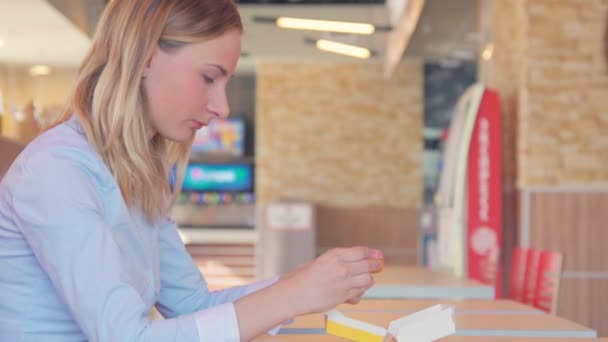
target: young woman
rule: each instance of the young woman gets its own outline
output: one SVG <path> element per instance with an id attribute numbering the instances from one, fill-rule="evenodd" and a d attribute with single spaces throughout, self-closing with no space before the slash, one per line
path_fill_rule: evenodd
<path id="1" fill-rule="evenodd" d="M 180 185 L 194 132 L 213 120 L 226 118 L 229 113 L 225 88 L 235 69 L 240 52 L 242 25 L 236 6 L 231 0 L 121 0 L 110 2 L 102 17 L 90 51 L 83 62 L 70 103 L 56 125 L 29 144 L 12 165 L 0 184 L 0 340 L 5 341 L 228 341 L 249 340 L 297 315 L 327 310 L 343 302 L 356 303 L 373 282 L 371 274 L 381 268 L 381 252 L 363 247 L 331 250 L 312 262 L 282 277 L 217 292 L 209 292 L 204 279 L 183 246 L 174 223 L 167 216 Z M 147 315 L 155 305 L 166 320 L 150 321 Z M 173 165 L 179 166 L 175 190 L 171 190 L 169 180 Z"/>

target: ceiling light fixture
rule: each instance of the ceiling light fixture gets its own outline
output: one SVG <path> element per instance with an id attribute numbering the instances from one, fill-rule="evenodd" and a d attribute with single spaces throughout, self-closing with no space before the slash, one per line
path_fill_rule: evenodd
<path id="1" fill-rule="evenodd" d="M 45 65 L 34 65 L 36 66 L 32 66 L 29 70 L 29 74 L 32 76 L 45 76 L 50 74 L 51 73 L 51 69 L 49 66 Z"/>
<path id="2" fill-rule="evenodd" d="M 0 40 L 0 47 L 1 49 L 4 45 L 4 42 L 1 38 Z"/>
<path id="3" fill-rule="evenodd" d="M 490 44 L 486 46 L 482 53 L 482 56 L 483 60 L 488 61 L 491 59 L 492 59 L 494 50 L 493 44 Z"/>
<path id="4" fill-rule="evenodd" d="M 316 47 L 320 50 L 340 54 L 363 59 L 371 58 L 371 52 L 369 49 L 357 46 L 346 44 L 336 42 L 322 39 L 316 41 Z"/>
<path id="5" fill-rule="evenodd" d="M 376 29 L 373 25 L 365 23 L 344 22 L 338 21 L 318 20 L 284 17 L 280 17 L 276 19 L 276 25 L 281 28 L 290 29 L 310 30 L 319 31 L 334 32 L 370 35 L 374 33 Z"/>

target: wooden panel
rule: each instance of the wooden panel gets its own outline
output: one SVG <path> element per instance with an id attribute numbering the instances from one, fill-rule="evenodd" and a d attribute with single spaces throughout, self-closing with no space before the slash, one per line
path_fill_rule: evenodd
<path id="1" fill-rule="evenodd" d="M 591 327 L 598 331 L 598 335 L 604 337 L 608 337 L 608 279 L 563 279 L 561 280 L 557 314 L 561 316 Z"/>
<path id="2" fill-rule="evenodd" d="M 380 249 L 384 252 L 386 263 L 414 264 L 417 262 L 418 234 L 418 211 L 414 209 L 405 209 L 385 207 L 343 208 L 320 206 L 317 209 L 317 244 L 320 251 L 334 247 L 344 247 L 358 245 L 364 245 Z"/>
<path id="3" fill-rule="evenodd" d="M 381 272 L 376 274 L 374 277 L 378 285 L 395 285 L 427 287 L 477 287 L 485 285 L 477 281 L 456 276 L 450 272 L 436 271 L 427 269 L 422 267 L 402 266 L 396 266 L 388 265 Z"/>
<path id="4" fill-rule="evenodd" d="M 202 244 L 188 244 L 187 249 L 192 255 L 203 256 L 227 256 L 225 255 L 235 256 L 239 255 L 244 256 L 250 256 L 254 254 L 254 246 L 251 244 L 223 244 L 219 245 L 215 244 Z"/>
<path id="5" fill-rule="evenodd" d="M 249 283 L 255 280 L 255 267 L 254 248 L 253 244 L 204 244 L 198 243 L 185 245 L 188 251 L 204 276 L 210 289 L 215 290 Z"/>
<path id="6" fill-rule="evenodd" d="M 603 192 L 589 193 L 564 193 L 550 192 L 540 193 L 531 193 L 530 206 L 530 241 L 532 247 L 555 250 L 564 253 L 564 270 L 583 271 L 599 271 L 608 272 L 608 259 L 606 255 L 605 244 L 608 239 L 608 193 Z"/>
<path id="7" fill-rule="evenodd" d="M 502 237 L 503 239 L 501 255 L 501 262 L 503 269 L 503 293 L 507 294 L 511 264 L 513 251 L 517 244 L 518 238 L 518 227 L 520 192 L 513 189 L 503 189 L 502 204 L 502 228 L 503 232 Z"/>
<path id="8" fill-rule="evenodd" d="M 204 206 L 190 202 L 193 199 L 189 197 L 186 203 L 178 203 L 172 209 L 171 215 L 174 220 L 179 223 L 181 227 L 212 227 L 216 226 L 231 227 L 246 227 L 253 224 L 255 217 L 255 206 L 252 204 L 244 204 L 212 205 Z M 191 194 L 190 196 L 196 201 L 199 194 Z"/>
<path id="9" fill-rule="evenodd" d="M 3 176 L 10 166 L 15 158 L 16 158 L 23 148 L 21 144 L 0 136 L 0 181 Z"/>
<path id="10" fill-rule="evenodd" d="M 530 241 L 531 247 L 554 250 L 564 253 L 564 270 L 558 302 L 558 315 L 565 317 L 598 330 L 599 336 L 608 336 L 608 328 L 605 317 L 608 317 L 608 299 L 605 295 L 608 291 L 608 261 L 605 244 L 608 239 L 608 192 L 562 192 L 554 191 L 532 192 L 530 196 Z M 591 273 L 603 275 L 602 279 L 590 279 Z"/>

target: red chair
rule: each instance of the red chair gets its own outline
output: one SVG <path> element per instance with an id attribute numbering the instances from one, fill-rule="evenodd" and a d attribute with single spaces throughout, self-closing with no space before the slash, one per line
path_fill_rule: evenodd
<path id="1" fill-rule="evenodd" d="M 560 253 L 549 251 L 542 251 L 539 258 L 538 269 L 536 276 L 533 306 L 546 312 L 554 314 L 556 313 L 559 290 L 563 261 L 563 255 Z"/>
<path id="2" fill-rule="evenodd" d="M 516 247 L 513 252 L 509 283 L 508 293 L 508 297 L 513 300 L 523 302 L 524 282 L 524 276 L 526 268 L 526 259 L 528 251 L 528 248 Z"/>
<path id="3" fill-rule="evenodd" d="M 523 288 L 521 302 L 528 304 L 533 305 L 534 301 L 535 292 L 539 261 L 541 253 L 538 249 L 531 248 L 526 251 L 526 259 L 523 284 Z"/>

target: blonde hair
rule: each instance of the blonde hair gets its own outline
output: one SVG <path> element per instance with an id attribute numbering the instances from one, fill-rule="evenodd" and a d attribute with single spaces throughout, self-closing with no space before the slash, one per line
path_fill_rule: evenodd
<path id="1" fill-rule="evenodd" d="M 144 109 L 144 99 L 141 86 L 143 73 L 156 45 L 168 53 L 187 44 L 200 42 L 215 38 L 230 30 L 242 30 L 242 22 L 233 0 L 118 0 L 108 4 L 98 24 L 91 48 L 80 67 L 75 88 L 65 109 L 53 126 L 68 120 L 72 115 L 76 115 L 83 127 L 89 142 L 101 156 L 117 182 L 127 205 L 138 207 L 152 224 L 169 211 L 181 189 L 183 176 L 190 153 L 191 143 L 177 144 L 157 134 L 152 140 L 147 139 Z M 170 188 L 169 176 L 176 176 L 173 192 Z M 172 166 L 177 166 L 177 175 L 171 175 Z"/>

